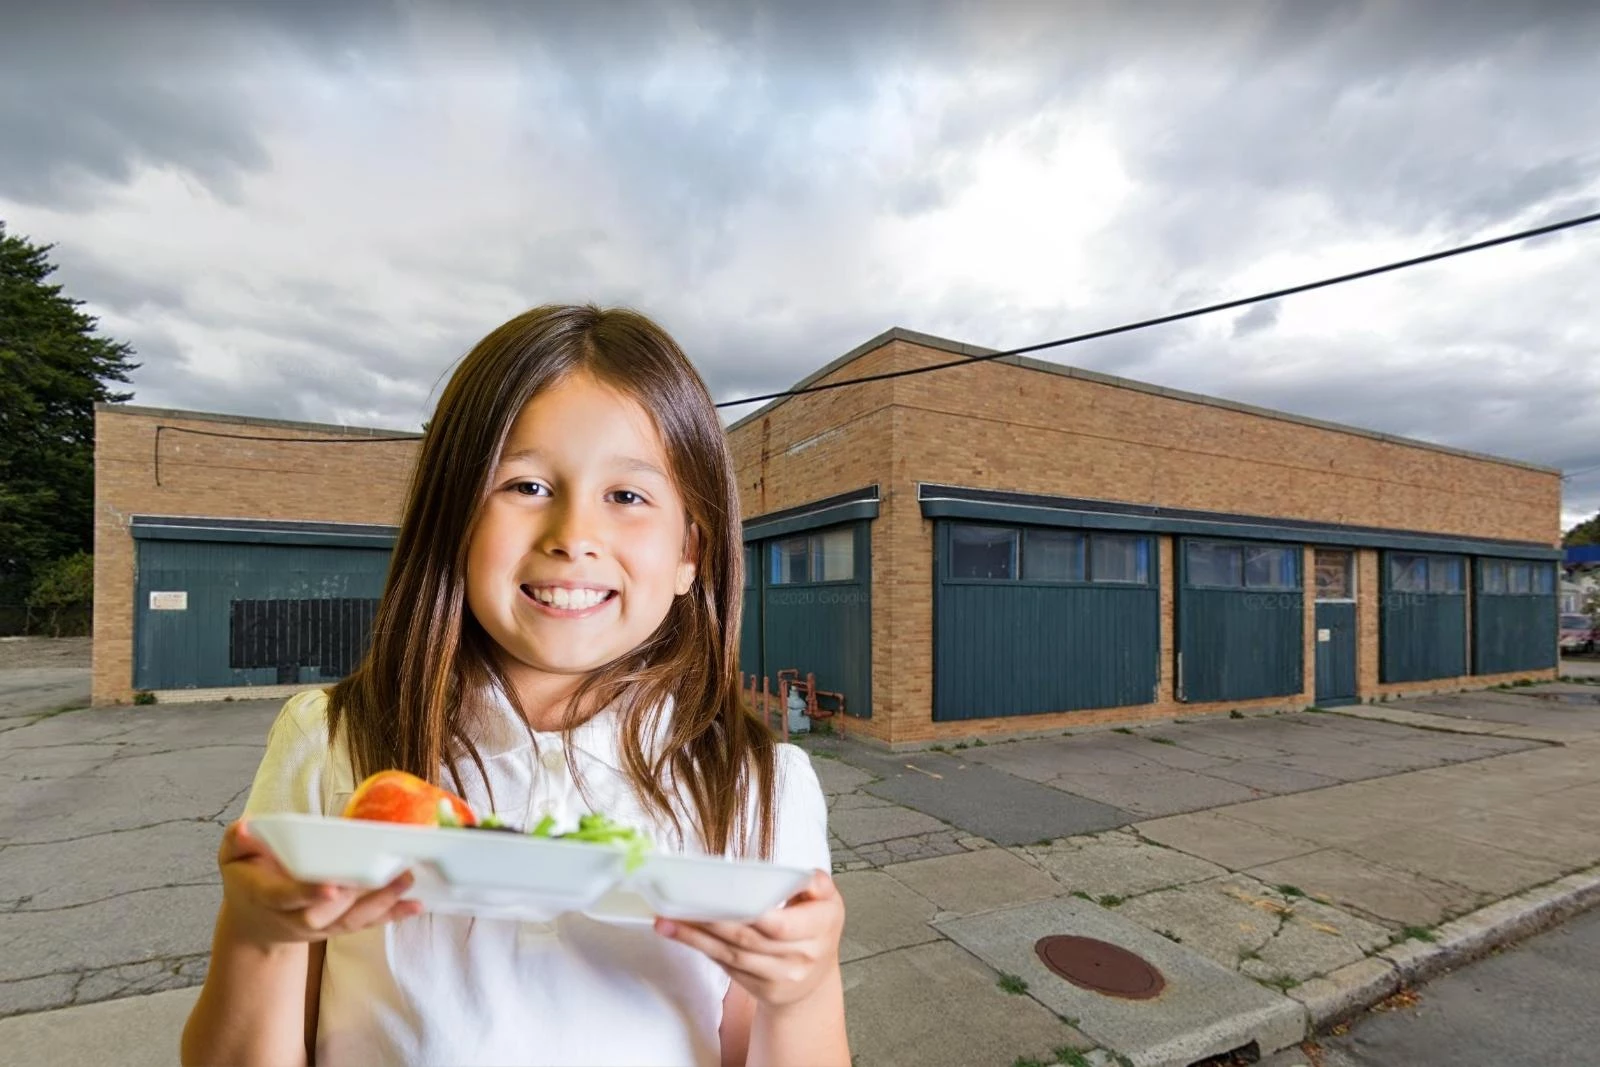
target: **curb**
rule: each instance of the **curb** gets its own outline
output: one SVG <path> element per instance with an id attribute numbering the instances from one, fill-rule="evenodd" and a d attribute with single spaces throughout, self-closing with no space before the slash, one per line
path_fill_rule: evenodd
<path id="1" fill-rule="evenodd" d="M 1289 991 L 1289 996 L 1303 1004 L 1309 1017 L 1308 1038 L 1325 1028 L 1354 1017 L 1404 987 L 1414 985 L 1483 956 L 1494 949 L 1520 940 L 1549 928 L 1600 903 L 1600 866 L 1596 866 L 1487 906 L 1440 926 L 1432 943 L 1410 940 L 1398 943 L 1373 956 L 1311 980 Z"/>

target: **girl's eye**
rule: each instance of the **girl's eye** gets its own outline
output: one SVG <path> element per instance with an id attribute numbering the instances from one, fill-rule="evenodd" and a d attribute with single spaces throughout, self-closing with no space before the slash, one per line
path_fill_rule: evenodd
<path id="1" fill-rule="evenodd" d="M 646 503 L 644 497 L 639 493 L 629 490 L 618 490 L 613 492 L 612 496 L 619 504 L 630 505 Z"/>
<path id="2" fill-rule="evenodd" d="M 513 491 L 521 495 L 530 496 L 535 496 L 541 493 L 548 493 L 548 489 L 540 483 L 524 481 L 515 483 L 511 486 Z"/>

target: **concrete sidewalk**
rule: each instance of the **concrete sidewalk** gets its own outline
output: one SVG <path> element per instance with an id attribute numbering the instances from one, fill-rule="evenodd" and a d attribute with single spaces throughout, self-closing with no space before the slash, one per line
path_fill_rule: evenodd
<path id="1" fill-rule="evenodd" d="M 1099 1046 L 1138 1065 L 1180 1066 L 1245 1046 L 1271 1052 L 1442 964 L 1556 918 L 1600 893 L 1600 877 L 1562 879 L 1600 864 L 1600 687 L 1559 684 L 1349 709 L 1191 723 L 894 757 L 818 739 L 819 769 L 833 791 L 833 826 L 850 916 L 846 947 L 852 1041 L 862 1063 L 970 1063 L 978 1045 L 988 1062 L 1057 1060 L 1057 1048 Z M 1085 934 L 1135 951 L 1168 977 L 1167 990 L 1155 1001 L 1131 1001 L 1082 990 L 1045 969 L 1033 947 L 1049 934 Z M 1032 841 L 1041 807 L 1080 833 Z M 1004 767 L 1014 784 L 996 794 L 990 777 Z M 1215 805 L 1236 785 L 1255 797 Z"/>
<path id="2" fill-rule="evenodd" d="M 1425 972 L 1436 961 L 1557 918 L 1600 889 L 1600 879 L 1568 878 L 1600 861 L 1600 686 L 1562 683 L 1317 712 L 1168 723 L 1136 729 L 896 755 L 823 737 L 806 740 L 829 796 L 836 874 L 850 908 L 844 950 L 851 1041 L 860 1066 L 1092 1061 L 1182 1066 L 1254 1042 L 1263 1054 L 1297 1042 L 1318 1022 Z M 278 704 L 253 702 L 76 711 L 4 723 L 0 742 L 0 1017 L 0 1043 L 24 1062 L 142 1062 L 127 1050 L 136 1019 L 153 1062 L 172 1062 L 178 1029 L 203 973 L 218 890 L 213 856 L 220 828 L 236 812 Z M 1089 936 L 1129 949 L 1153 964 L 1167 983 L 1160 997 L 1140 1002 L 1090 992 L 1046 970 L 1034 945 L 1050 934 Z"/>

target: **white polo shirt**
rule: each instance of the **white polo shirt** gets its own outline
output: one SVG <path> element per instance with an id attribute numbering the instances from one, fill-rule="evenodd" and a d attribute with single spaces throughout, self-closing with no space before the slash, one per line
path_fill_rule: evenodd
<path id="1" fill-rule="evenodd" d="M 719 1064 L 722 1003 L 730 981 L 721 969 L 697 951 L 663 938 L 648 925 L 615 925 L 573 913 L 544 923 L 426 914 L 328 941 L 321 988 L 316 1061 L 318 1067 L 376 1067 L 380 1065 L 609 1065 L 683 1067 Z M 663 823 L 645 813 L 621 770 L 616 717 L 608 708 L 572 732 L 568 740 L 590 801 L 585 803 L 567 769 L 560 733 L 535 733 L 540 759 L 533 756 L 526 728 L 504 699 L 494 699 L 473 728 L 501 816 L 515 825 L 551 812 L 566 826 L 591 809 L 643 829 L 661 850 L 687 851 Z M 343 736 L 329 745 L 325 691 L 315 690 L 291 697 L 274 723 L 245 810 L 247 816 L 281 812 L 339 814 L 357 786 Z M 795 745 L 778 745 L 773 862 L 790 867 L 830 869 L 825 800 L 808 755 Z M 461 770 L 464 797 L 481 815 L 492 809 L 476 768 L 467 760 Z"/>

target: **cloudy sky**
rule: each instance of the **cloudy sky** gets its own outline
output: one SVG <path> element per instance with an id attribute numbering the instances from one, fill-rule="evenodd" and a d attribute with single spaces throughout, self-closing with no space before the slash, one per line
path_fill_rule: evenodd
<path id="1" fill-rule="evenodd" d="M 630 304 L 660 319 L 688 349 L 722 400 L 778 389 L 895 324 L 997 349 L 1018 346 L 1322 277 L 1600 210 L 1600 8 L 1571 2 L 1055 3 L 528 4 L 308 3 L 99 3 L 12 8 L 0 47 L 0 217 L 12 232 L 55 244 L 60 280 L 139 354 L 135 403 L 403 429 L 418 427 L 450 365 L 488 329 L 529 305 L 558 299 Z M 1042 354 L 1078 366 L 1571 470 L 1564 509 L 1568 524 L 1600 507 L 1600 225 L 1348 286 Z"/>

